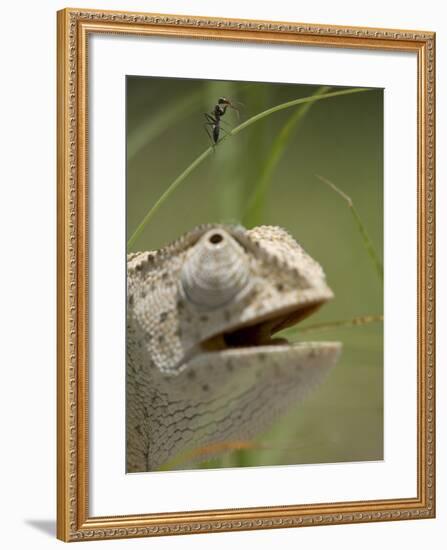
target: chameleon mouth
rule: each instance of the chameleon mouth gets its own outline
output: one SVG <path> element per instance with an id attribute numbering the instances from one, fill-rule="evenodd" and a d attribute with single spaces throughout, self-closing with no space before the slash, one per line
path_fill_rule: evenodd
<path id="1" fill-rule="evenodd" d="M 274 337 L 274 335 L 286 328 L 294 326 L 312 314 L 326 302 L 326 300 L 309 302 L 304 305 L 290 307 L 275 311 L 269 314 L 242 324 L 237 325 L 221 333 L 215 335 L 205 340 L 201 343 L 201 347 L 204 352 L 215 352 L 233 349 L 248 348 L 278 345 L 291 345 L 286 338 L 280 337 Z"/>

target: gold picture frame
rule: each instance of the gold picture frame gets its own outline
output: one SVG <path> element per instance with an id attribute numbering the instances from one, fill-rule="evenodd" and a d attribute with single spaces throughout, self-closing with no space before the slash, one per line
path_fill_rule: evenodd
<path id="1" fill-rule="evenodd" d="M 72 541 L 215 532 L 427 518 L 435 517 L 435 187 L 435 34 L 431 32 L 261 21 L 76 9 L 58 11 L 58 203 L 58 434 L 58 468 L 57 537 L 64 541 Z M 87 160 L 88 128 L 87 92 L 88 38 L 93 33 L 106 33 L 274 43 L 411 52 L 416 53 L 418 61 L 418 98 L 417 119 L 418 125 L 417 206 L 417 308 L 417 496 L 413 498 L 304 505 L 211 510 L 177 513 L 163 513 L 109 517 L 91 517 L 89 513 L 88 420 L 88 164 Z"/>

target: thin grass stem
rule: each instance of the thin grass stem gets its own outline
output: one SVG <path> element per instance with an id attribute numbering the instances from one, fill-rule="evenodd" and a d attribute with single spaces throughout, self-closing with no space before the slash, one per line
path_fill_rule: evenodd
<path id="1" fill-rule="evenodd" d="M 379 278 L 383 284 L 383 266 L 369 236 L 358 212 L 354 206 L 352 199 L 331 181 L 320 175 L 316 175 L 316 177 L 329 186 L 346 201 L 361 235 L 366 249 L 375 268 Z"/>
<path id="2" fill-rule="evenodd" d="M 298 326 L 288 329 L 287 328 L 287 333 L 297 333 L 301 334 L 311 332 L 322 331 L 337 328 L 344 327 L 361 326 L 374 323 L 383 322 L 383 315 L 368 315 L 366 316 L 360 316 L 345 320 L 340 320 L 329 322 L 315 324 L 302 327 Z"/>

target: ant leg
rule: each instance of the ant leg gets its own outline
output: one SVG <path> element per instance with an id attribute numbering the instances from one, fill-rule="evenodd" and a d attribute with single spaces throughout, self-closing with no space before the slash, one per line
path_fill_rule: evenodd
<path id="1" fill-rule="evenodd" d="M 231 132 L 231 130 L 229 131 L 224 128 L 225 127 L 220 127 L 220 131 L 221 130 L 228 136 L 232 135 Z"/>
<path id="2" fill-rule="evenodd" d="M 236 112 L 238 120 L 240 120 L 240 107 L 245 107 L 244 103 L 243 103 L 239 101 L 234 101 L 229 104 L 229 106 Z"/>
<path id="3" fill-rule="evenodd" d="M 207 113 L 204 113 L 204 115 L 206 119 L 208 124 L 216 124 L 217 122 L 217 120 L 212 116 Z"/>
<path id="4" fill-rule="evenodd" d="M 238 122 L 240 119 L 240 113 L 239 109 L 234 106 L 232 106 L 232 108 L 236 113 Z"/>

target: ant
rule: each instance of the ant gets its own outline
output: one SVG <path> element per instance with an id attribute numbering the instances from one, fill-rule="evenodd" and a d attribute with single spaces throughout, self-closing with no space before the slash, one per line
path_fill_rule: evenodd
<path id="1" fill-rule="evenodd" d="M 205 124 L 205 129 L 209 137 L 212 142 L 214 148 L 217 143 L 219 139 L 220 131 L 225 129 L 221 127 L 221 118 L 225 114 L 228 107 L 232 108 L 237 112 L 239 117 L 239 109 L 229 100 L 227 98 L 221 97 L 216 104 L 211 114 L 207 113 L 203 113 L 207 121 Z M 211 135 L 208 129 L 208 126 L 211 126 L 212 130 L 212 134 Z"/>

